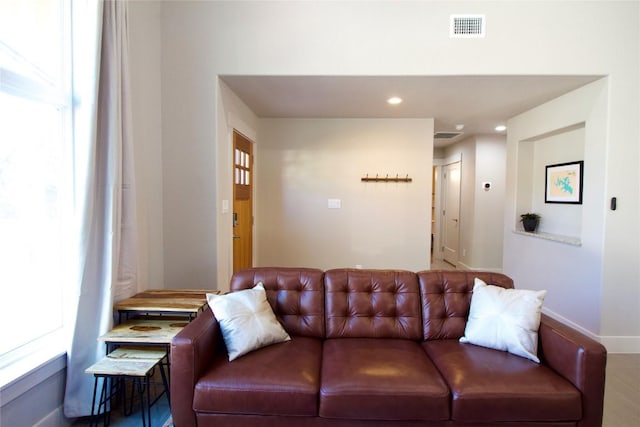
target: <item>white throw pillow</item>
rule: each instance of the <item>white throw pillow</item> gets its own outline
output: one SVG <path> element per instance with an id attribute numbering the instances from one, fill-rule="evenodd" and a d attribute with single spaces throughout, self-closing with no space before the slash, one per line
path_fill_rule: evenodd
<path id="1" fill-rule="evenodd" d="M 207 300 L 220 326 L 223 338 L 227 348 L 229 362 L 249 352 L 271 344 L 287 341 L 291 339 L 277 319 L 266 297 L 266 293 L 262 282 L 252 288 L 223 295 L 207 294 Z"/>
<path id="2" fill-rule="evenodd" d="M 466 326 L 464 336 L 460 338 L 460 342 L 473 344 L 508 352 L 541 363 L 537 356 L 538 336 L 542 306 L 546 291 L 540 291 L 507 289 L 487 284 L 476 277 L 474 284 L 469 316 Z"/>

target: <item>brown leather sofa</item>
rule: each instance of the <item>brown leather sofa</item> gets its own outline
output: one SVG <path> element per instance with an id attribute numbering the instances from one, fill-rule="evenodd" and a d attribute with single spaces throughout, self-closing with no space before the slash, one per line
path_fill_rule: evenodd
<path id="1" fill-rule="evenodd" d="M 204 426 L 301 427 L 311 426 L 374 427 L 497 426 L 601 426 L 603 406 L 606 352 L 602 345 L 569 327 L 543 315 L 539 331 L 539 364 L 509 353 L 458 342 L 464 333 L 475 276 L 492 285 L 513 288 L 513 280 L 502 274 L 462 271 L 425 271 L 414 273 L 405 271 L 340 269 L 327 271 L 299 268 L 256 268 L 236 273 L 231 280 L 231 291 L 250 288 L 260 281 L 265 285 L 269 303 L 293 340 L 268 346 L 229 362 L 216 320 L 210 310 L 205 311 L 174 338 L 171 348 L 171 407 L 175 427 Z"/>

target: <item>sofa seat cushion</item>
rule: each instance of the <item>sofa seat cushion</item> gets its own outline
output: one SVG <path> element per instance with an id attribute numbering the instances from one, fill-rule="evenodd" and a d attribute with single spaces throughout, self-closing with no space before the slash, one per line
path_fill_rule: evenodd
<path id="1" fill-rule="evenodd" d="M 320 376 L 320 360 L 322 352 L 322 343 L 320 339 L 305 337 L 292 337 L 291 341 L 271 345 L 252 352 L 229 363 L 225 354 L 220 355 L 211 365 L 205 375 L 198 380 L 195 387 L 193 409 L 198 412 L 234 414 L 306 416 L 316 416 L 318 412 L 318 400 Z"/>
<path id="2" fill-rule="evenodd" d="M 449 403 L 450 395 L 446 384 L 434 366 L 425 354 L 418 342 L 397 339 L 355 338 L 338 338 L 325 340 L 323 352 L 319 416 L 329 418 L 395 420 L 449 420 Z"/>
<path id="3" fill-rule="evenodd" d="M 508 422 L 531 421 L 575 421 L 581 419 L 581 395 L 575 387 L 546 366 L 538 364 L 530 360 L 497 350 L 460 343 L 456 340 L 435 340 L 423 342 L 423 347 L 447 382 L 452 392 L 452 420 L 464 422 Z"/>

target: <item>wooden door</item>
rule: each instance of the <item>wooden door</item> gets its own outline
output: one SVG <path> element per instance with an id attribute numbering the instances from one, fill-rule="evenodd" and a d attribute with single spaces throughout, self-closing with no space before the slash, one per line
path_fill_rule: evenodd
<path id="1" fill-rule="evenodd" d="M 444 252 L 443 256 L 445 261 L 456 266 L 459 259 L 458 249 L 459 243 L 459 230 L 460 224 L 459 220 L 460 204 L 460 172 L 461 174 L 460 162 L 456 162 L 451 164 L 446 165 L 443 176 L 443 188 L 444 192 L 443 203 L 443 246 Z"/>
<path id="2" fill-rule="evenodd" d="M 232 219 L 233 223 L 233 272 L 252 267 L 253 199 L 253 167 L 252 142 L 244 136 L 236 131 L 234 131 L 233 138 L 234 144 L 233 167 L 233 215 Z"/>

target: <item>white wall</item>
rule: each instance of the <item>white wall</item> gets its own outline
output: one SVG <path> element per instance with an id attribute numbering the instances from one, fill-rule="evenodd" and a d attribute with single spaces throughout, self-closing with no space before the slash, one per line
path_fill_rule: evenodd
<path id="1" fill-rule="evenodd" d="M 209 7 L 213 2 L 162 2 L 162 61 L 161 65 L 162 91 L 163 228 L 164 250 L 164 284 L 166 288 L 192 288 L 215 289 L 217 270 L 217 238 L 216 219 L 217 197 L 216 142 L 218 138 L 216 114 L 217 80 L 210 63 L 215 55 L 211 49 L 210 32 L 213 24 L 206 15 L 200 17 L 198 10 L 200 6 Z"/>
<path id="2" fill-rule="evenodd" d="M 610 175 L 606 162 L 601 161 L 607 156 L 607 137 L 609 118 L 606 113 L 610 87 L 608 79 L 603 79 L 509 120 L 508 151 L 507 208 L 505 212 L 504 270 L 525 287 L 548 290 L 544 306 L 552 315 L 570 320 L 595 335 L 600 336 L 611 349 L 621 351 L 637 349 L 636 327 L 640 324 L 639 307 L 640 289 L 636 280 L 608 281 L 604 275 L 606 259 L 606 221 L 620 212 L 608 210 L 608 193 L 604 177 Z M 518 161 L 521 149 L 529 151 L 532 144 L 540 143 L 544 161 L 563 162 L 582 151 L 585 163 L 583 205 L 572 207 L 579 211 L 581 226 L 579 233 L 580 247 L 513 233 L 524 202 L 518 200 L 518 191 L 526 191 L 518 183 L 532 178 L 536 181 L 544 180 L 543 175 L 522 166 Z M 566 206 L 558 205 L 545 205 L 538 200 L 544 197 L 539 183 L 532 186 L 536 192 L 534 208 L 544 213 L 549 229 L 562 232 Z M 617 329 L 621 334 L 610 335 L 604 321 L 609 318 L 626 319 L 626 325 Z M 584 127 L 552 137 L 536 138 L 563 129 L 570 129 L 584 122 Z M 537 169 L 543 168 L 543 161 L 529 155 L 529 162 Z M 616 301 L 615 310 L 607 305 L 605 298 Z M 621 254 L 622 260 L 631 263 L 633 259 L 627 254 Z M 554 152 L 548 144 L 559 145 Z M 574 234 L 575 228 L 569 228 L 567 234 Z M 631 234 L 626 238 L 636 244 Z M 556 215 L 561 218 L 554 225 Z M 620 246 L 626 245 L 621 237 Z"/>
<path id="3" fill-rule="evenodd" d="M 164 287 L 163 195 L 162 124 L 161 58 L 161 23 L 162 9 L 159 3 L 130 2 L 129 7 L 129 30 L 131 106 L 133 125 L 134 152 L 136 169 L 138 226 L 140 247 L 139 258 L 139 284 L 142 289 Z"/>
<path id="4" fill-rule="evenodd" d="M 217 174 L 214 147 L 221 148 L 217 128 L 217 74 L 290 75 L 524 75 L 580 74 L 609 76 L 608 99 L 603 111 L 609 122 L 599 144 L 605 152 L 594 161 L 601 164 L 603 201 L 614 195 L 619 198 L 619 210 L 612 212 L 598 207 L 605 220 L 596 224 L 602 245 L 588 265 L 601 264 L 601 274 L 587 278 L 596 282 L 602 293 L 587 305 L 601 315 L 601 322 L 567 310 L 568 318 L 604 336 L 640 337 L 640 324 L 618 308 L 638 300 L 639 266 L 638 148 L 639 24 L 639 2 L 545 2 L 529 1 L 507 2 L 460 1 L 408 2 L 205 2 L 163 1 L 162 70 L 165 285 L 201 286 L 219 277 L 216 258 L 225 248 L 218 247 L 215 183 L 224 178 Z M 449 15 L 453 13 L 484 13 L 487 18 L 487 37 L 475 40 L 453 40 L 448 37 Z M 560 292 L 553 308 L 573 304 L 574 292 Z M 571 289 L 576 292 L 582 276 L 570 276 Z M 516 213 L 511 209 L 506 219 L 513 225 Z M 587 32 L 571 28 L 589 28 Z M 591 226 L 583 221 L 583 230 Z"/>
<path id="5" fill-rule="evenodd" d="M 476 164 L 474 180 L 474 195 L 475 213 L 472 219 L 474 223 L 474 231 L 469 262 L 470 268 L 497 271 L 502 271 L 503 253 L 503 216 L 505 205 L 506 171 L 506 137 L 502 135 L 478 135 L 475 139 L 476 151 L 475 160 Z M 491 188 L 487 191 L 482 186 L 482 182 L 491 182 Z"/>
<path id="6" fill-rule="evenodd" d="M 430 262 L 430 223 L 431 170 L 433 147 L 433 119 L 263 119 L 259 134 L 256 182 L 258 186 L 256 212 L 259 223 L 256 232 L 258 265 L 301 266 L 326 269 L 339 267 L 390 268 L 414 270 L 428 269 Z M 412 183 L 365 183 L 360 180 L 367 175 L 372 178 L 377 174 L 381 177 L 411 177 Z M 328 199 L 340 199 L 341 209 L 328 209 Z"/>

